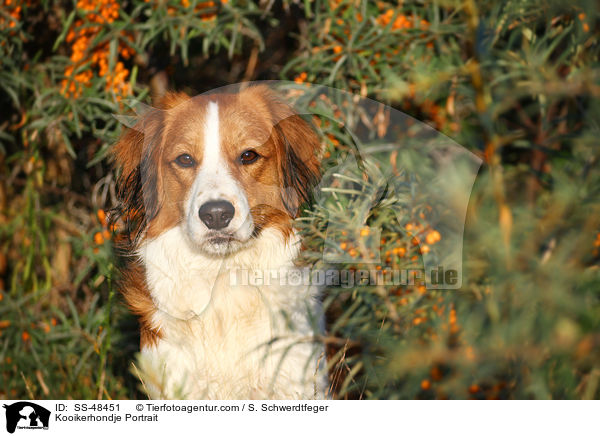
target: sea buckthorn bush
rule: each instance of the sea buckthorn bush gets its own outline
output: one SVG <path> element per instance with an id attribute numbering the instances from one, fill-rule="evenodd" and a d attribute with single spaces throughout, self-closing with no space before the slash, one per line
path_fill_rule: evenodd
<path id="1" fill-rule="evenodd" d="M 107 216 L 115 205 L 115 174 L 106 155 L 123 128 L 113 114 L 127 114 L 138 101 L 149 103 L 170 88 L 197 94 L 229 83 L 266 79 L 287 80 L 291 86 L 325 85 L 379 101 L 446 135 L 482 160 L 471 194 L 464 232 L 462 286 L 457 290 L 433 290 L 418 280 L 409 285 L 375 285 L 329 286 L 322 296 L 327 312 L 327 332 L 317 339 L 327 344 L 331 392 L 333 398 L 471 398 L 475 399 L 600 398 L 600 150 L 598 146 L 600 19 L 597 2 L 519 1 L 287 1 L 101 0 L 0 0 L 0 354 L 0 398 L 145 398 L 136 374 L 137 326 L 114 287 L 119 259 L 113 244 L 123 233 Z M 440 256 L 451 234 L 437 222 L 435 202 L 414 188 L 435 178 L 429 168 L 431 156 L 423 151 L 413 159 L 378 152 L 391 129 L 384 111 L 358 117 L 372 134 L 360 147 L 369 158 L 322 191 L 296 222 L 304 237 L 303 260 L 309 265 L 326 266 L 323 255 L 328 249 L 345 259 L 339 265 L 350 272 L 367 266 L 385 275 L 398 268 L 420 269 L 428 256 Z M 353 108 L 325 98 L 313 106 L 313 124 L 323 139 L 323 174 L 330 175 L 352 155 L 355 144 L 347 129 Z M 393 174 L 394 190 L 389 188 L 381 174 Z M 406 170 L 410 164 L 418 171 L 415 179 Z"/>

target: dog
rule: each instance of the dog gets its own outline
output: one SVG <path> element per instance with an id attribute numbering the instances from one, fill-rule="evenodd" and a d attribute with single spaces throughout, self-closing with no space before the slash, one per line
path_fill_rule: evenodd
<path id="1" fill-rule="evenodd" d="M 128 234 L 126 248 L 129 255 L 119 286 L 131 311 L 138 316 L 140 324 L 142 381 L 151 397 L 166 399 L 324 399 L 326 394 L 326 376 L 324 368 L 324 348 L 314 338 L 323 331 L 323 315 L 318 299 L 318 291 L 308 283 L 290 285 L 285 279 L 299 271 L 295 264 L 302 241 L 292 224 L 319 179 L 319 158 L 321 143 L 313 128 L 266 86 L 251 86 L 233 93 L 219 93 L 190 97 L 182 93 L 169 93 L 160 100 L 156 108 L 140 116 L 135 126 L 125 132 L 113 149 L 113 158 L 120 171 L 118 182 L 119 206 L 114 216 L 124 223 Z M 251 274 L 275 274 L 279 277 L 269 282 L 247 284 L 235 279 L 240 272 Z"/>

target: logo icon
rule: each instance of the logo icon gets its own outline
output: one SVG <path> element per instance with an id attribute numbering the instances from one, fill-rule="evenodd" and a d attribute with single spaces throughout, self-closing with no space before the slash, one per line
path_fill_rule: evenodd
<path id="1" fill-rule="evenodd" d="M 48 429 L 50 416 L 51 412 L 43 407 L 31 402 L 22 401 L 7 405 L 2 405 L 6 410 L 6 428 L 9 433 L 14 433 L 16 429 Z"/>

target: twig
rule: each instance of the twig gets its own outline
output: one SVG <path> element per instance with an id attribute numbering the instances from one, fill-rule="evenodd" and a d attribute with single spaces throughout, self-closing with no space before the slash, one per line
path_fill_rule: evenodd
<path id="1" fill-rule="evenodd" d="M 50 393 L 48 388 L 44 381 L 43 376 L 40 370 L 38 370 L 40 369 L 36 370 L 36 377 L 44 394 L 44 395 L 49 396 Z"/>
<path id="2" fill-rule="evenodd" d="M 26 389 L 31 400 L 34 400 L 35 398 L 30 386 L 29 382 L 27 380 L 22 371 L 20 371 L 21 376 L 25 384 L 26 388 Z"/>
<path id="3" fill-rule="evenodd" d="M 149 393 L 149 392 L 145 384 L 140 372 L 134 362 L 131 363 L 136 373 L 136 375 L 140 381 L 148 399 L 151 399 Z"/>

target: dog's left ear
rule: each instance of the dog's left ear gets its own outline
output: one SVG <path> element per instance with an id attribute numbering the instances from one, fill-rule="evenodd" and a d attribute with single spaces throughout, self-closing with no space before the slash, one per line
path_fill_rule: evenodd
<path id="1" fill-rule="evenodd" d="M 249 88 L 242 93 L 254 96 L 254 101 L 261 101 L 265 103 L 265 108 L 261 105 L 255 106 L 256 110 L 267 110 L 273 125 L 270 138 L 275 143 L 278 172 L 281 188 L 281 198 L 283 205 L 291 217 L 295 218 L 299 213 L 300 206 L 312 199 L 312 193 L 320 178 L 320 158 L 322 146 L 318 136 L 314 129 L 285 102 L 266 86 L 260 85 Z"/>
<path id="2" fill-rule="evenodd" d="M 282 183 L 282 201 L 290 216 L 296 217 L 302 204 L 312 200 L 313 191 L 320 178 L 320 163 L 319 159 L 321 144 L 317 135 L 308 123 L 298 115 L 292 115 L 283 119 L 274 126 L 274 133 L 278 138 L 280 145 L 278 149 L 278 162 L 279 178 Z"/>

